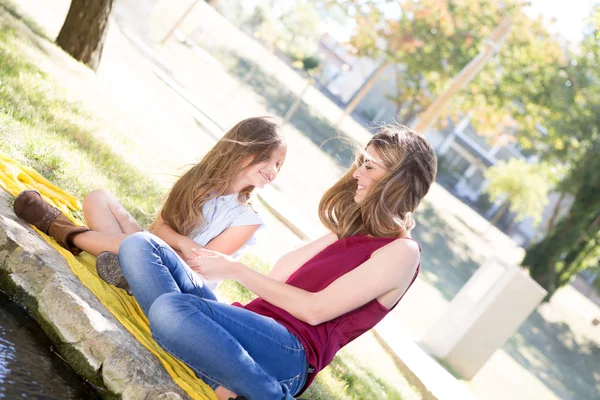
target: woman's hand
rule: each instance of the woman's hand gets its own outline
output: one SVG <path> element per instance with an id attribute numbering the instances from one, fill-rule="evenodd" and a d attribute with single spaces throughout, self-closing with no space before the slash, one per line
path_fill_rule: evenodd
<path id="1" fill-rule="evenodd" d="M 244 267 L 244 265 L 229 256 L 216 252 L 204 249 L 201 249 L 194 252 L 198 255 L 194 259 L 189 261 L 188 264 L 190 268 L 208 280 L 217 280 L 234 279 L 238 271 Z"/>

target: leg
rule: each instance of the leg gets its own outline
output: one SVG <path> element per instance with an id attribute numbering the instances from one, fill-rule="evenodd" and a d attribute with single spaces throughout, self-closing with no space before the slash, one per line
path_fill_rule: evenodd
<path id="1" fill-rule="evenodd" d="M 143 311 L 147 315 L 154 301 L 160 296 L 166 293 L 186 293 L 216 301 L 216 296 L 204 283 L 203 279 L 188 266 L 175 252 L 172 248 L 159 238 L 148 232 L 138 232 L 124 239 L 119 250 L 119 260 L 125 277 L 135 297 Z"/>
<path id="2" fill-rule="evenodd" d="M 304 349 L 296 337 L 280 324 L 272 319 L 241 308 L 186 294 L 170 293 L 161 296 L 153 303 L 148 316 L 152 333 L 158 343 L 187 364 L 213 388 L 220 386 L 249 399 L 293 399 L 292 395 L 298 392 L 305 383 L 308 366 Z"/>
<path id="3" fill-rule="evenodd" d="M 128 236 L 123 233 L 109 233 L 93 231 L 86 231 L 88 232 L 79 233 L 72 236 L 71 241 L 77 247 L 97 257 L 101 253 L 107 251 L 117 253 L 121 242 Z"/>
<path id="4" fill-rule="evenodd" d="M 133 233 L 142 231 L 142 229 L 134 219 L 116 199 L 105 190 L 95 190 L 86 195 L 83 205 L 83 209 L 84 217 L 88 226 L 92 231 L 82 234 L 74 235 L 71 240 L 75 246 L 96 256 L 105 251 L 117 253 L 121 243 L 126 236 Z"/>
<path id="5" fill-rule="evenodd" d="M 94 190 L 86 195 L 83 205 L 83 212 L 86 223 L 91 230 L 100 232 L 113 233 L 121 233 L 130 234 L 142 231 L 141 227 L 123 206 L 119 203 L 115 197 L 105 190 Z"/>

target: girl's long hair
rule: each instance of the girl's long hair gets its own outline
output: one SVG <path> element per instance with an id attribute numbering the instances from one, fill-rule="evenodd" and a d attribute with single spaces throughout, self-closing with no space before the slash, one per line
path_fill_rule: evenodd
<path id="1" fill-rule="evenodd" d="M 381 156 L 384 166 L 388 171 L 384 177 L 372 185 L 363 201 L 359 204 L 354 201 L 358 182 L 353 177 L 354 172 L 362 165 L 364 158 L 362 152 L 358 156 L 356 162 L 345 175 L 324 194 L 319 204 L 319 216 L 323 224 L 340 238 L 361 234 L 379 237 L 403 237 L 415 226 L 412 214 L 428 191 L 435 178 L 437 171 L 437 159 L 433 149 L 426 139 L 407 127 L 399 125 L 389 125 L 380 128 L 367 145 L 376 149 Z"/>
<path id="2" fill-rule="evenodd" d="M 242 120 L 233 127 L 211 148 L 201 161 L 180 177 L 169 191 L 165 202 L 159 214 L 168 225 L 180 234 L 187 236 L 195 229 L 204 223 L 202 208 L 209 200 L 226 194 L 230 183 L 243 169 L 270 159 L 274 151 L 286 145 L 284 139 L 279 132 L 277 124 L 273 118 L 267 117 L 259 117 Z M 241 203 L 249 204 L 255 187 L 249 186 L 240 191 L 238 198 Z M 149 229 L 156 227 L 156 219 Z"/>

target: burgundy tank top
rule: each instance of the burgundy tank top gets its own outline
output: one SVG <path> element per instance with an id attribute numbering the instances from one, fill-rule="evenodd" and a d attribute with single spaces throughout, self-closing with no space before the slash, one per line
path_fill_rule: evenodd
<path id="1" fill-rule="evenodd" d="M 284 310 L 271 304 L 259 297 L 244 306 L 238 303 L 232 304 L 274 319 L 284 326 L 297 337 L 304 347 L 308 362 L 314 370 L 309 376 L 303 391 L 311 384 L 316 374 L 328 365 L 336 354 L 341 348 L 373 327 L 393 309 L 388 309 L 375 299 L 358 308 L 329 321 L 313 326 L 297 319 Z M 292 274 L 285 283 L 312 292 L 319 292 L 325 288 L 337 279 L 360 265 L 370 258 L 374 252 L 397 238 L 379 238 L 362 235 L 358 235 L 336 241 L 315 256 Z M 420 270 L 418 266 L 416 272 L 411 282 L 411 286 Z M 355 289 L 360 291 L 360 286 Z"/>

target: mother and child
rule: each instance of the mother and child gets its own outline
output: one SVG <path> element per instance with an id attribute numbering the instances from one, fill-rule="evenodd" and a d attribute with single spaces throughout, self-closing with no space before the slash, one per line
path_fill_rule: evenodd
<path id="1" fill-rule="evenodd" d="M 398 125 L 382 127 L 376 132 L 345 175 L 325 193 L 319 205 L 319 217 L 330 233 L 281 257 L 267 276 L 257 273 L 237 260 L 235 256 L 254 236 L 263 223 L 251 204 L 253 189 L 263 187 L 275 179 L 285 159 L 286 145 L 274 120 L 260 117 L 243 120 L 226 133 L 201 161 L 175 183 L 154 223 L 145 232 L 109 193 L 95 191 L 85 198 L 83 210 L 88 227 L 76 226 L 55 208 L 45 203 L 37 192 L 27 191 L 19 195 L 14 205 L 17 215 L 56 239 L 59 243 L 74 253 L 84 250 L 99 256 L 97 266 L 101 277 L 130 290 L 148 319 L 153 337 L 166 350 L 185 363 L 223 399 L 253 400 L 292 399 L 304 391 L 341 348 L 373 327 L 395 307 L 416 278 L 419 270 L 420 248 L 409 236 L 414 224 L 412 215 L 435 179 L 438 164 L 433 149 L 424 138 L 408 128 Z M 232 278 L 259 297 L 247 304 L 218 302 L 210 283 Z"/>

